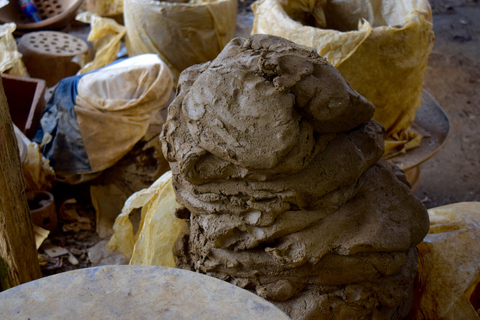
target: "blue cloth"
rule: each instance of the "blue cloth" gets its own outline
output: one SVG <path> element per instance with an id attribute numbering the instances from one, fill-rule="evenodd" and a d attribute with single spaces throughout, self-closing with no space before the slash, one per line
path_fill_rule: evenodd
<path id="1" fill-rule="evenodd" d="M 52 135 L 52 140 L 44 146 L 42 152 L 49 161 L 57 174 L 87 173 L 92 171 L 84 145 L 74 109 L 77 93 L 77 86 L 78 82 L 85 74 L 66 78 L 60 81 L 47 104 L 43 115 L 40 121 L 40 125 L 33 140 L 39 144 L 41 144 L 45 131 Z"/>

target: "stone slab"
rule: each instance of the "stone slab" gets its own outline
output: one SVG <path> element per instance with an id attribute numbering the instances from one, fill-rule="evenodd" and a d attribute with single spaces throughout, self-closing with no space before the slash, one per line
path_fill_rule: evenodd
<path id="1" fill-rule="evenodd" d="M 105 266 L 77 270 L 47 277 L 18 286 L 0 293 L 0 319 L 166 319 L 228 319 L 235 320 L 268 319 L 285 320 L 291 319 L 272 304 L 252 293 L 223 281 L 204 275 L 180 269 L 152 266 Z"/>

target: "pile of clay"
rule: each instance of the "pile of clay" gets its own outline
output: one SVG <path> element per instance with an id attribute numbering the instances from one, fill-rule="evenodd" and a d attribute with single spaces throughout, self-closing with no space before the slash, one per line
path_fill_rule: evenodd
<path id="1" fill-rule="evenodd" d="M 412 307 L 414 281 L 417 271 L 417 254 L 415 246 L 423 239 L 429 228 L 428 214 L 422 203 L 414 197 L 402 171 L 382 160 L 384 128 L 371 118 L 375 108 L 347 84 L 338 71 L 314 50 L 275 36 L 257 35 L 250 37 L 233 39 L 214 61 L 191 67 L 181 74 L 176 98 L 169 108 L 169 114 L 161 136 L 164 154 L 170 163 L 177 202 L 184 207 L 176 212 L 179 218 L 190 219 L 174 248 L 177 267 L 195 271 L 219 278 L 256 293 L 275 304 L 293 319 L 403 319 Z"/>

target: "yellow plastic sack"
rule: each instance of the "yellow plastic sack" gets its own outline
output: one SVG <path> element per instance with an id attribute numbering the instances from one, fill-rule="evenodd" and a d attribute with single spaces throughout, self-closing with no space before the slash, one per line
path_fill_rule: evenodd
<path id="1" fill-rule="evenodd" d="M 46 190 L 52 188 L 52 184 L 55 179 L 55 173 L 51 166 L 49 160 L 44 157 L 40 150 L 39 145 L 34 142 L 31 142 L 14 124 L 14 129 L 18 144 L 20 154 L 20 158 L 22 165 L 22 169 L 25 180 L 25 191 Z"/>
<path id="2" fill-rule="evenodd" d="M 173 246 L 185 221 L 178 219 L 175 215 L 175 209 L 179 207 L 175 200 L 175 196 L 172 184 L 172 175 L 170 170 L 163 175 L 150 187 L 134 194 L 127 199 L 121 213 L 117 218 L 113 227 L 114 233 L 107 246 L 107 250 L 112 251 L 117 251 L 126 256 L 131 257 L 130 264 L 141 265 L 155 265 L 160 266 L 175 267 L 175 263 L 172 251 Z M 129 218 L 130 213 L 137 208 L 141 208 L 141 220 L 139 228 L 134 238 L 132 224 Z"/>
<path id="3" fill-rule="evenodd" d="M 109 17 L 121 14 L 123 13 L 123 0 L 87 0 L 86 3 L 87 7 L 87 11 L 92 12 L 100 16 L 105 16 Z"/>
<path id="4" fill-rule="evenodd" d="M 94 60 L 86 64 L 77 74 L 81 74 L 95 70 L 105 66 L 116 60 L 120 47 L 120 42 L 126 31 L 125 27 L 120 25 L 114 20 L 110 18 L 103 18 L 90 12 L 82 12 L 76 16 L 76 20 L 90 24 L 91 30 L 88 36 L 87 40 L 93 43 L 93 48 L 95 52 Z"/>
<path id="5" fill-rule="evenodd" d="M 44 240 L 46 240 L 47 239 L 50 232 L 51 231 L 42 228 L 36 225 L 33 225 L 33 228 L 35 237 L 36 249 L 38 250 L 42 244 Z"/>
<path id="6" fill-rule="evenodd" d="M 139 55 L 108 66 L 97 72 L 85 75 L 77 83 L 77 94 L 74 108 L 85 149 L 92 172 L 98 172 L 109 168 L 119 160 L 146 134 L 151 119 L 154 113 L 159 111 L 168 100 L 173 88 L 172 76 L 167 66 L 154 54 Z"/>
<path id="7" fill-rule="evenodd" d="M 29 75 L 24 64 L 21 59 L 22 58 L 22 54 L 18 52 L 16 42 L 13 36 L 13 32 L 15 31 L 16 27 L 16 23 L 7 23 L 0 26 L 0 73 L 4 73 L 4 72 L 9 74 L 28 77 Z"/>
<path id="8" fill-rule="evenodd" d="M 49 160 L 44 157 L 41 152 L 39 146 L 33 142 L 28 145 L 27 150 L 27 154 L 26 159 L 22 163 L 22 167 L 25 179 L 26 185 L 26 191 L 35 190 L 47 190 L 52 188 L 52 184 L 55 179 L 55 174 L 53 169 L 50 165 Z"/>
<path id="9" fill-rule="evenodd" d="M 416 307 L 414 319 L 427 319 L 431 320 L 442 319 L 480 319 L 480 288 L 476 288 L 480 281 L 480 202 L 463 202 L 435 208 L 429 210 L 430 224 L 430 231 L 422 243 L 418 246 L 419 252 L 419 300 Z"/>
<path id="10" fill-rule="evenodd" d="M 421 105 L 422 86 L 427 60 L 433 45 L 432 17 L 430 5 L 427 0 L 260 0 L 252 5 L 255 17 L 252 34 L 270 34 L 280 36 L 300 44 L 314 48 L 340 71 L 349 84 L 377 107 L 373 118 L 383 124 L 387 130 L 386 153 L 393 150 L 398 151 L 418 146 L 421 138 L 409 128 L 415 117 L 415 112 Z"/>
<path id="11" fill-rule="evenodd" d="M 170 1 L 124 0 L 124 20 L 127 30 L 126 45 L 129 56 L 145 53 L 157 53 L 170 68 L 174 76 L 176 82 L 181 71 L 195 64 L 203 63 L 214 59 L 228 42 L 233 38 L 235 32 L 237 9 L 237 0 L 206 0 Z"/>

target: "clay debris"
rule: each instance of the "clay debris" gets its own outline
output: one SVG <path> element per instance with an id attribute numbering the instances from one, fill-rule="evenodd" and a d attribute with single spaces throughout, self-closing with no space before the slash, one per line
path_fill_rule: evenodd
<path id="1" fill-rule="evenodd" d="M 405 177 L 399 169 L 380 159 L 384 150 L 384 128 L 371 118 L 375 107 L 348 85 L 337 70 L 313 50 L 275 36 L 257 35 L 233 39 L 213 62 L 193 66 L 181 74 L 176 98 L 169 108 L 169 114 L 161 136 L 164 154 L 170 163 L 177 202 L 184 206 L 177 216 L 190 219 L 174 248 L 177 267 L 201 272 L 227 281 L 256 293 L 274 303 L 294 319 L 353 319 L 366 317 L 400 319 L 407 315 L 412 305 L 417 260 L 416 245 L 423 239 L 429 228 L 428 215 L 422 203 L 413 196 Z"/>

